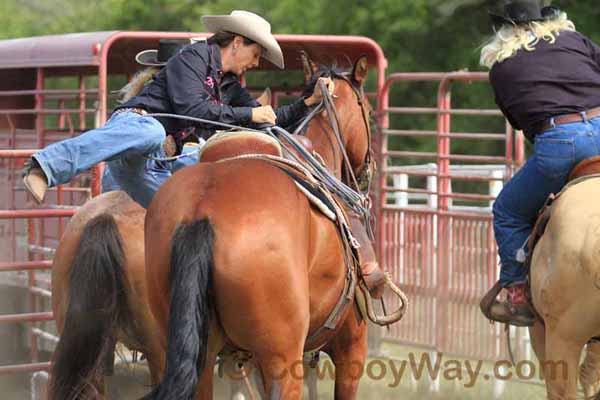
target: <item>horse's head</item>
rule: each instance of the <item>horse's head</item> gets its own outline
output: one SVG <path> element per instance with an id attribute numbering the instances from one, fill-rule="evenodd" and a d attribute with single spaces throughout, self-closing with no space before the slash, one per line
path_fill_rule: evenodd
<path id="1" fill-rule="evenodd" d="M 366 56 L 361 57 L 355 62 L 351 71 L 347 72 L 341 71 L 333 67 L 317 66 L 309 60 L 304 53 L 303 58 L 306 85 L 305 94 L 311 93 L 319 77 L 330 77 L 334 80 L 335 88 L 332 97 L 334 108 L 333 112 L 324 111 L 315 117 L 308 128 L 307 135 L 313 143 L 317 152 L 321 155 L 330 169 L 347 184 L 352 185 L 353 180 L 344 160 L 345 152 L 352 172 L 363 190 L 368 186 L 374 170 L 374 162 L 371 149 L 370 112 L 371 108 L 365 96 L 363 87 L 368 71 Z M 335 130 L 337 124 L 343 146 L 339 146 Z"/>

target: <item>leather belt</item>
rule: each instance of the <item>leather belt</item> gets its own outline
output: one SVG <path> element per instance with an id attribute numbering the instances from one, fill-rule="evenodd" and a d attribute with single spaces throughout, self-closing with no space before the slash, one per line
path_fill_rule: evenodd
<path id="1" fill-rule="evenodd" d="M 585 120 L 582 114 L 585 113 L 585 116 L 588 120 L 596 117 L 600 116 L 600 107 L 596 107 L 585 111 L 581 113 L 575 113 L 557 116 L 553 118 L 554 126 L 562 125 L 567 123 L 580 122 Z M 541 128 L 541 133 L 553 127 L 552 119 L 544 122 Z"/>
<path id="2" fill-rule="evenodd" d="M 114 115 L 119 114 L 125 112 L 132 112 L 141 115 L 145 115 L 149 113 L 144 109 L 143 108 L 131 107 L 126 107 L 124 108 L 120 108 L 116 110 L 112 113 Z"/>

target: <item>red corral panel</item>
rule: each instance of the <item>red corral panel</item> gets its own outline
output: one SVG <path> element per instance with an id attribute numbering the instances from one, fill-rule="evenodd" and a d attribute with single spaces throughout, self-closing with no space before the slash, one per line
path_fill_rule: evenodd
<path id="1" fill-rule="evenodd" d="M 503 132 L 458 132 L 451 129 L 452 117 L 503 118 L 498 109 L 452 108 L 451 88 L 469 83 L 487 84 L 487 73 L 452 73 L 400 73 L 390 75 L 380 94 L 381 136 L 380 169 L 380 199 L 378 216 L 380 227 L 378 240 L 380 260 L 406 292 L 411 302 L 411 307 L 402 322 L 393 327 L 386 336 L 387 340 L 413 344 L 460 356 L 481 359 L 498 359 L 506 355 L 501 326 L 488 323 L 477 306 L 481 297 L 493 284 L 498 276 L 497 251 L 493 234 L 491 205 L 503 182 L 511 177 L 514 168 L 523 161 L 522 135 L 516 137 L 509 125 Z M 393 86 L 426 82 L 435 93 L 436 103 L 428 106 L 390 105 L 387 100 Z M 450 151 L 451 144 L 460 141 L 488 141 L 504 151 L 499 154 L 455 154 Z M 393 115 L 410 116 L 431 115 L 434 129 L 403 129 L 400 122 L 390 126 Z M 407 138 L 430 138 L 430 151 L 417 151 L 398 144 L 411 143 Z"/>
<path id="2" fill-rule="evenodd" d="M 141 68 L 133 59 L 139 51 L 158 47 L 159 40 L 165 38 L 204 38 L 210 34 L 187 32 L 133 32 L 111 31 L 35 37 L 0 41 L 0 129 L 0 184 L 4 189 L 0 193 L 0 273 L 27 289 L 27 307 L 23 310 L 12 310 L 0 315 L 0 323 L 26 323 L 31 354 L 27 363 L 20 365 L 0 365 L 0 374 L 49 369 L 41 351 L 56 341 L 49 311 L 50 285 L 49 270 L 53 253 L 69 219 L 79 205 L 100 192 L 100 166 L 82 174 L 71 183 L 49 190 L 44 206 L 36 207 L 24 191 L 20 175 L 24 160 L 37 149 L 103 124 L 116 102 L 113 90 L 123 86 L 131 76 Z M 343 66 L 363 55 L 367 56 L 373 77 L 369 97 L 376 99 L 385 81 L 386 60 L 380 47 L 371 38 L 351 36 L 276 35 L 284 54 L 286 70 L 276 72 L 283 75 L 292 70 L 301 70 L 300 51 L 306 51 L 315 62 Z M 296 73 L 292 86 L 272 88 L 275 101 L 297 93 L 303 83 Z M 274 70 L 275 66 L 263 61 L 258 70 Z"/>
<path id="3" fill-rule="evenodd" d="M 115 53 L 109 55 L 108 66 L 112 68 L 118 68 L 122 65 L 135 66 L 134 58 L 138 51 L 150 48 L 157 48 L 159 38 L 205 38 L 212 34 L 203 32 L 143 32 L 106 31 L 43 36 L 0 41 L 0 69 L 51 67 L 100 66 L 103 62 L 103 58 L 110 50 Z M 283 51 L 286 70 L 302 70 L 302 65 L 299 56 L 301 50 L 308 52 L 314 59 L 327 63 L 338 63 L 342 65 L 363 55 L 367 56 L 371 65 L 384 71 L 387 65 L 383 52 L 377 43 L 369 38 L 361 36 L 283 35 L 275 35 Z M 260 69 L 278 69 L 262 59 Z"/>

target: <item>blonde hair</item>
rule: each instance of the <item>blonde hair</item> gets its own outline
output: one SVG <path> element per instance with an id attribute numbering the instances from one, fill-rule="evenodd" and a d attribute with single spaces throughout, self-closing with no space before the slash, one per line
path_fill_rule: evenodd
<path id="1" fill-rule="evenodd" d="M 483 47 L 481 51 L 480 64 L 491 69 L 495 63 L 500 62 L 513 56 L 521 49 L 528 51 L 534 51 L 537 44 L 540 40 L 545 40 L 551 43 L 555 42 L 556 38 L 562 30 L 575 31 L 575 26 L 573 22 L 569 20 L 565 12 L 561 12 L 557 18 L 540 22 L 530 22 L 526 24 L 504 25 Z"/>
<path id="2" fill-rule="evenodd" d="M 143 88 L 148 81 L 152 79 L 155 74 L 160 71 L 161 68 L 157 67 L 148 67 L 135 74 L 133 78 L 122 88 L 117 92 L 120 98 L 118 102 L 123 103 L 140 93 Z"/>

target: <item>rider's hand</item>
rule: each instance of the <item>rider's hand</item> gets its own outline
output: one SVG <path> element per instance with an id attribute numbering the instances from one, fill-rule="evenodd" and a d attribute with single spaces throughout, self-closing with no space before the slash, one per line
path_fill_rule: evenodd
<path id="1" fill-rule="evenodd" d="M 252 122 L 259 124 L 267 123 L 275 125 L 276 121 L 276 115 L 271 106 L 267 104 L 267 106 L 256 107 L 252 109 Z"/>
<path id="2" fill-rule="evenodd" d="M 322 77 L 318 79 L 318 80 L 314 88 L 312 95 L 304 100 L 305 104 L 309 106 L 320 103 L 322 100 L 322 93 L 320 87 L 319 82 L 323 82 L 327 88 L 330 95 L 333 95 L 334 89 L 334 83 L 332 79 L 328 77 Z"/>

